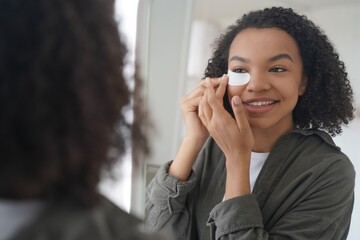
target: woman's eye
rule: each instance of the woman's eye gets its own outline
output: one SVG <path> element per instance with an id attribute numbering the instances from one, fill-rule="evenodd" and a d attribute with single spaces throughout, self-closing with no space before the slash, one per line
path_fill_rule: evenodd
<path id="1" fill-rule="evenodd" d="M 271 72 L 275 72 L 276 73 L 281 72 L 285 72 L 286 70 L 286 69 L 278 67 L 273 67 L 275 68 L 271 68 L 270 71 Z"/>
<path id="2" fill-rule="evenodd" d="M 247 72 L 247 71 L 241 68 L 236 68 L 232 70 L 233 72 L 238 73 L 243 73 Z"/>

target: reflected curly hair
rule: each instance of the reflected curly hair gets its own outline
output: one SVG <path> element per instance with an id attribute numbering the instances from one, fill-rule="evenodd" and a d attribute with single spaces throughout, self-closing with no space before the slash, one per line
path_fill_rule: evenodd
<path id="1" fill-rule="evenodd" d="M 114 0 L 6 0 L 0 0 L 0 7 L 0 164 L 0 198 L 24 199 L 36 197 L 51 201 L 65 198 L 83 205 L 93 205 L 99 198 L 97 187 L 103 168 L 109 169 L 115 161 L 124 155 L 131 139 L 132 129 L 136 134 L 133 140 L 146 151 L 146 141 L 137 121 L 133 124 L 127 121 L 126 114 L 130 108 L 130 100 L 133 95 L 129 89 L 123 74 L 124 60 L 127 50 L 121 39 L 114 16 Z"/>
<path id="2" fill-rule="evenodd" d="M 319 27 L 309 20 L 305 16 L 299 15 L 289 8 L 275 7 L 257 11 L 253 11 L 246 14 L 233 25 L 228 28 L 225 33 L 218 38 L 215 42 L 215 49 L 212 57 L 209 61 L 205 73 L 205 77 L 219 77 L 226 73 L 228 68 L 228 57 L 230 45 L 238 33 L 247 28 L 277 28 L 283 30 L 293 37 L 297 43 L 303 63 L 303 71 L 308 80 L 305 94 L 299 97 L 298 103 L 293 111 L 293 117 L 296 126 L 301 129 L 321 129 L 326 131 L 333 136 L 342 132 L 341 124 L 347 124 L 354 118 L 353 93 L 344 64 L 339 58 L 338 54 L 326 36 Z M 227 93 L 224 97 L 224 107 L 232 114 L 233 114 Z"/>

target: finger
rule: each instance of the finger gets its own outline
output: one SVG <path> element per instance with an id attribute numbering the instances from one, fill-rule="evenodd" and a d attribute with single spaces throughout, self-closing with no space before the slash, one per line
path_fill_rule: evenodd
<path id="1" fill-rule="evenodd" d="M 219 87 L 216 90 L 216 96 L 219 98 L 223 98 L 227 87 L 228 81 L 228 76 L 224 74 L 220 79 L 219 83 Z"/>
<path id="2" fill-rule="evenodd" d="M 216 95 L 215 89 L 213 87 L 212 83 L 210 81 L 206 81 L 206 87 L 205 94 L 206 92 L 207 101 L 210 107 L 214 110 L 219 110 L 222 106 L 222 102 L 219 102 L 219 101 Z"/>
<path id="3" fill-rule="evenodd" d="M 187 96 L 191 97 L 202 96 L 205 91 L 206 88 L 205 85 L 200 85 L 194 89 L 187 94 Z"/>
<path id="4" fill-rule="evenodd" d="M 202 86 L 199 86 L 189 93 L 183 96 L 181 100 L 181 104 L 196 106 L 196 108 L 199 104 L 200 99 L 204 93 L 206 88 Z"/>
<path id="5" fill-rule="evenodd" d="M 241 99 L 239 96 L 234 96 L 232 99 L 231 103 L 235 118 L 239 129 L 242 131 L 250 130 L 249 122 L 248 122 L 245 111 L 244 110 Z"/>
<path id="6" fill-rule="evenodd" d="M 202 87 L 206 87 L 206 84 L 205 79 L 207 78 L 209 78 L 212 83 L 213 87 L 216 89 L 219 85 L 221 81 L 221 77 L 219 78 L 214 78 L 206 77 L 206 78 L 202 80 L 201 81 L 199 85 L 204 86 Z"/>
<path id="7" fill-rule="evenodd" d="M 204 104 L 204 97 L 202 96 L 199 102 L 198 109 L 198 116 L 200 119 L 202 123 L 205 127 L 207 127 L 207 123 L 204 112 L 203 108 Z"/>
<path id="8" fill-rule="evenodd" d="M 199 103 L 201 99 L 201 96 L 197 96 L 199 97 L 189 98 L 185 98 L 181 99 L 181 106 L 182 110 L 186 112 L 191 111 L 197 111 L 198 107 L 199 107 Z"/>
<path id="9" fill-rule="evenodd" d="M 209 105 L 207 100 L 207 96 L 206 91 L 200 102 L 202 112 L 202 116 L 204 121 L 205 122 L 207 123 L 211 121 L 212 115 L 213 114 L 212 111 L 211 107 Z M 204 124 L 205 126 L 205 123 Z"/>

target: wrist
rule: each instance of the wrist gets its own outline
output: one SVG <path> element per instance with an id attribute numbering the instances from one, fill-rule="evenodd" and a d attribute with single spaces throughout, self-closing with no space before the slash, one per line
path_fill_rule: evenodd
<path id="1" fill-rule="evenodd" d="M 233 152 L 229 154 L 225 154 L 226 160 L 226 165 L 227 169 L 245 169 L 249 171 L 251 154 L 251 151 L 239 151 L 237 152 L 233 151 Z"/>
<path id="2" fill-rule="evenodd" d="M 186 181 L 191 173 L 192 167 L 200 151 L 203 146 L 204 142 L 197 139 L 198 138 L 185 137 L 183 140 L 174 160 L 170 166 L 169 170 L 169 174 L 176 177 L 180 181 Z"/>
<path id="3" fill-rule="evenodd" d="M 191 150 L 199 152 L 203 146 L 206 141 L 208 137 L 209 136 L 207 136 L 189 135 L 189 134 L 185 136 L 182 141 L 182 145 L 184 145 L 188 146 Z"/>
<path id="4" fill-rule="evenodd" d="M 247 195 L 251 193 L 250 184 L 249 172 L 245 171 L 237 174 L 227 174 L 226 180 L 225 195 L 225 200 L 240 196 Z"/>
<path id="5" fill-rule="evenodd" d="M 226 172 L 227 170 L 226 178 L 225 199 L 228 199 L 240 196 L 247 195 L 251 193 L 250 186 L 250 154 L 240 154 L 235 157 L 230 157 L 226 159 Z"/>

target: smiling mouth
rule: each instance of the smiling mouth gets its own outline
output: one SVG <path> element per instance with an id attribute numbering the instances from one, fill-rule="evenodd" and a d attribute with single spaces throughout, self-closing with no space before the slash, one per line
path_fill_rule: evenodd
<path id="1" fill-rule="evenodd" d="M 250 102 L 244 104 L 251 106 L 252 107 L 258 108 L 271 105 L 277 102 L 278 101 L 253 101 L 255 102 Z"/>

